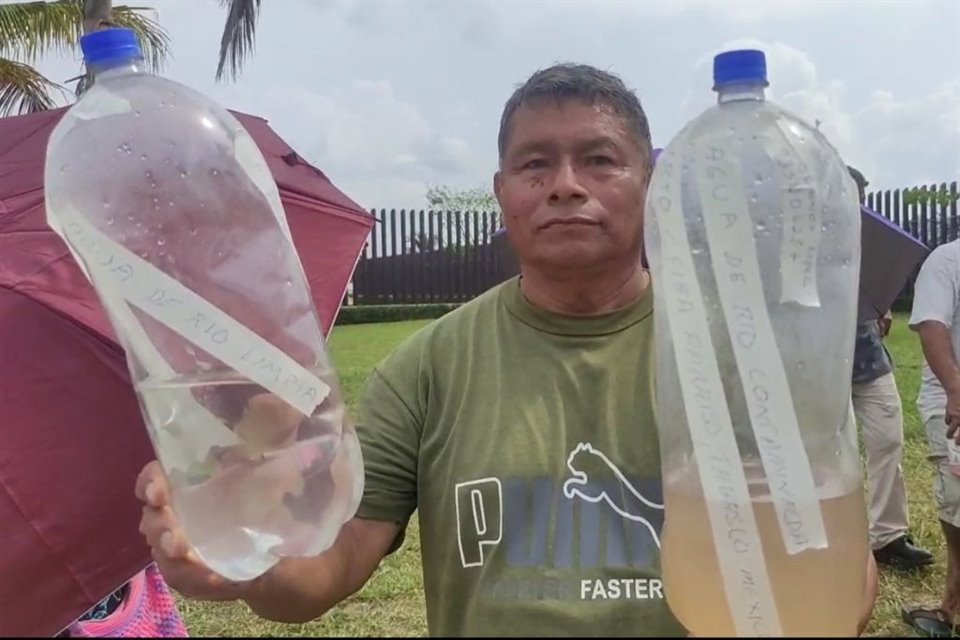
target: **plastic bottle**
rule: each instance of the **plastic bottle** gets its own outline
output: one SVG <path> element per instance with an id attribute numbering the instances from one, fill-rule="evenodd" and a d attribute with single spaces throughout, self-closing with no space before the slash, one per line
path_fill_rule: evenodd
<path id="1" fill-rule="evenodd" d="M 46 210 L 49 224 L 62 237 L 94 287 L 123 348 L 154 449 L 172 484 L 172 506 L 191 544 L 204 562 L 230 580 L 247 580 L 264 573 L 283 556 L 315 555 L 328 548 L 358 505 L 363 486 L 362 461 L 353 425 L 348 421 L 341 391 L 325 350 L 322 330 L 304 272 L 294 247 L 275 182 L 254 140 L 231 114 L 205 96 L 181 84 L 144 72 L 139 44 L 131 30 L 116 28 L 85 34 L 80 43 L 95 82 L 65 114 L 49 138 L 45 171 Z"/>
<path id="2" fill-rule="evenodd" d="M 657 410 L 661 441 L 665 512 L 661 557 L 665 595 L 677 618 L 696 636 L 854 636 L 862 602 L 869 549 L 859 452 L 851 401 L 851 373 L 857 311 L 860 256 L 860 216 L 856 189 L 838 153 L 816 129 L 766 99 L 766 61 L 761 51 L 741 50 L 718 54 L 713 65 L 718 102 L 687 124 L 659 156 L 648 193 L 645 224 L 646 250 L 653 278 L 657 353 Z"/>

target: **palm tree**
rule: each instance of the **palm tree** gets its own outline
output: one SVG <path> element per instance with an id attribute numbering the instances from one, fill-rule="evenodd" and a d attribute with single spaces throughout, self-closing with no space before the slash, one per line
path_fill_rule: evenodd
<path id="1" fill-rule="evenodd" d="M 146 67 L 158 72 L 170 51 L 170 42 L 166 32 L 157 22 L 144 14 L 149 7 L 113 6 L 112 0 L 35 0 L 0 4 L 0 116 L 45 110 L 56 107 L 56 95 L 66 96 L 63 86 L 45 77 L 31 65 L 45 54 L 77 51 L 81 34 L 108 26 L 130 27 L 137 33 L 143 49 Z M 227 75 L 236 80 L 247 56 L 252 53 L 260 0 L 219 0 L 227 9 L 227 17 L 222 39 L 216 78 L 219 82 Z M 80 94 L 92 83 L 92 77 L 86 73 L 71 80 L 79 80 L 75 93 Z"/>
<path id="2" fill-rule="evenodd" d="M 220 81 L 229 73 L 231 79 L 236 80 L 240 73 L 245 59 L 252 54 L 261 0 L 220 0 L 220 5 L 227 8 L 227 16 L 221 40 L 216 80 Z M 88 32 L 110 24 L 112 15 L 113 22 L 117 23 L 117 11 L 122 7 L 111 8 L 112 0 L 79 0 L 85 3 L 83 31 Z"/>
<path id="3" fill-rule="evenodd" d="M 85 9 L 101 10 L 99 0 L 57 0 L 52 2 L 38 1 L 0 4 L 0 115 L 38 111 L 56 107 L 56 95 L 65 96 L 65 88 L 45 77 L 31 65 L 45 54 L 75 51 L 79 47 L 79 36 L 95 27 L 84 21 Z M 162 60 L 168 53 L 169 40 L 159 24 L 142 14 L 140 8 L 125 6 L 111 7 L 107 2 L 107 14 L 111 24 L 132 28 L 137 32 L 142 43 L 147 65 L 154 70 L 159 70 Z M 103 21 L 98 19 L 94 24 L 99 24 Z"/>
<path id="4" fill-rule="evenodd" d="M 216 78 L 217 82 L 223 79 L 228 68 L 231 79 L 236 80 L 240 73 L 245 59 L 252 54 L 255 40 L 255 31 L 260 8 L 261 0 L 220 0 L 221 6 L 227 7 L 227 17 L 222 36 Z"/>

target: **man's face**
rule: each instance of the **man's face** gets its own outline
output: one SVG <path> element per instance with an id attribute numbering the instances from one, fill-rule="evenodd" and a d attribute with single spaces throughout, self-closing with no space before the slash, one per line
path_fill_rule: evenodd
<path id="1" fill-rule="evenodd" d="M 513 114 L 500 170 L 495 177 L 494 186 L 510 240 L 524 268 L 548 269 L 553 272 L 601 268 L 622 261 L 639 260 L 642 245 L 643 215 L 648 173 L 647 161 L 627 123 L 611 108 L 602 104 L 590 105 L 573 100 L 560 103 L 550 101 L 521 107 Z"/>

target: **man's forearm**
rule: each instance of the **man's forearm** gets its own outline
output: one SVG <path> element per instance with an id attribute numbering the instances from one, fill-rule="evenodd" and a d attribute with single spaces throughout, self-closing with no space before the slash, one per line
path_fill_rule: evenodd
<path id="1" fill-rule="evenodd" d="M 920 325 L 917 330 L 920 337 L 924 356 L 931 370 L 948 393 L 960 393 L 960 368 L 953 350 L 950 333 L 947 327 L 940 322 L 927 321 Z"/>
<path id="2" fill-rule="evenodd" d="M 351 594 L 347 577 L 347 561 L 335 553 L 328 552 L 312 558 L 284 558 L 268 572 L 255 580 L 246 591 L 242 598 L 255 614 L 265 619 L 289 623 L 302 623 L 316 619 Z"/>
<path id="3" fill-rule="evenodd" d="M 301 623 L 316 619 L 361 588 L 376 570 L 399 529 L 397 524 L 354 518 L 347 522 L 341 530 L 334 544 L 325 552 L 315 557 L 299 558 L 294 557 L 284 558 L 269 571 L 249 584 L 241 598 L 260 617 L 280 622 Z"/>

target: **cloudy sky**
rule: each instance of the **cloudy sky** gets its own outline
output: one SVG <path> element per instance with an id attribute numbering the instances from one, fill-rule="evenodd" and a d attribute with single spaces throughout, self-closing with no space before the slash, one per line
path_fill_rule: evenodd
<path id="1" fill-rule="evenodd" d="M 877 189 L 956 180 L 960 177 L 960 0 L 761 1 L 441 0 L 268 0 L 263 3 L 255 54 L 236 83 L 213 81 L 225 11 L 213 0 L 138 0 L 133 4 L 157 7 L 156 16 L 172 37 L 173 56 L 162 73 L 211 95 L 229 108 L 263 116 L 301 155 L 324 170 L 339 187 L 365 207 L 422 207 L 427 186 L 488 187 L 496 165 L 496 137 L 502 105 L 514 88 L 537 69 L 559 61 L 585 62 L 616 72 L 637 92 L 650 118 L 655 145 L 663 147 L 684 123 L 716 100 L 710 89 L 712 55 L 725 48 L 756 46 L 766 51 L 771 85 L 768 96 L 808 120 L 817 121 L 848 163 L 858 166 Z M 75 76 L 80 62 L 70 57 L 44 60 L 40 69 L 59 82 Z"/>

